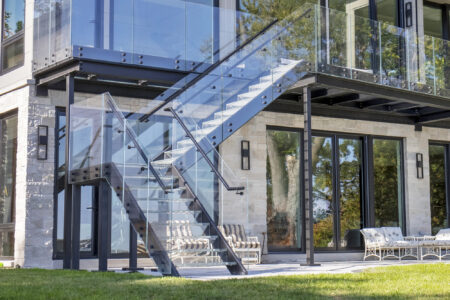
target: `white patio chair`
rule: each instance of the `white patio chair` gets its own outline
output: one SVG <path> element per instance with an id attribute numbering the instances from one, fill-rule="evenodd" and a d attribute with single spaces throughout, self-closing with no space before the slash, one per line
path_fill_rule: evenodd
<path id="1" fill-rule="evenodd" d="M 247 236 L 245 230 L 244 226 L 240 224 L 226 224 L 218 227 L 235 253 L 245 262 L 250 263 L 250 262 L 258 264 L 261 262 L 261 246 L 259 241 L 257 237 Z"/>
<path id="2" fill-rule="evenodd" d="M 413 257 L 419 260 L 419 243 L 410 237 L 404 237 L 400 228 L 401 227 L 382 227 L 382 228 L 386 242 L 383 248 L 383 258 L 390 257 L 398 258 L 400 260 L 406 257 Z M 394 254 L 397 250 L 398 255 Z"/>
<path id="3" fill-rule="evenodd" d="M 440 260 L 448 255 L 450 258 L 450 229 L 448 228 L 446 229 L 442 229 L 433 237 L 429 237 L 425 240 L 419 242 L 420 248 L 420 259 L 422 260 L 424 257 L 433 256 L 437 257 Z"/>
<path id="4" fill-rule="evenodd" d="M 360 230 L 360 231 L 364 238 L 365 250 L 364 256 L 363 260 L 365 261 L 368 257 L 377 257 L 381 262 L 382 258 L 382 247 L 385 245 L 386 241 L 384 237 L 384 234 L 380 228 L 365 228 Z"/>

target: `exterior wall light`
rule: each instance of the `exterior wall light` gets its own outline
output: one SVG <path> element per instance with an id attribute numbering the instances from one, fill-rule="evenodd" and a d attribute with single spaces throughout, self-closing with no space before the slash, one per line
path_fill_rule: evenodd
<path id="1" fill-rule="evenodd" d="M 421 153 L 416 153 L 416 159 L 417 177 L 418 179 L 422 179 L 424 178 L 423 167 L 423 154 Z"/>
<path id="2" fill-rule="evenodd" d="M 39 160 L 47 160 L 48 156 L 48 126 L 43 125 L 39 125 L 38 128 L 38 142 L 37 153 L 38 151 L 37 158 Z"/>
<path id="3" fill-rule="evenodd" d="M 241 169 L 244 170 L 250 170 L 250 142 L 245 140 L 244 140 L 242 141 L 241 142 Z"/>

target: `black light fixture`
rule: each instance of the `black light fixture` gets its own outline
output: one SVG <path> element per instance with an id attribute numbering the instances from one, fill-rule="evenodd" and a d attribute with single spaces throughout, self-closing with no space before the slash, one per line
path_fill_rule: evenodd
<path id="1" fill-rule="evenodd" d="M 417 177 L 418 179 L 422 179 L 424 178 L 423 167 L 423 154 L 421 153 L 416 153 L 416 159 Z"/>
<path id="2" fill-rule="evenodd" d="M 250 142 L 246 140 L 242 140 L 244 141 L 241 141 L 241 169 L 244 170 L 250 170 Z"/>
<path id="3" fill-rule="evenodd" d="M 39 160 L 47 160 L 48 156 L 47 154 L 48 152 L 48 126 L 43 125 L 39 125 L 38 128 L 38 142 L 37 153 L 38 151 L 37 158 Z"/>

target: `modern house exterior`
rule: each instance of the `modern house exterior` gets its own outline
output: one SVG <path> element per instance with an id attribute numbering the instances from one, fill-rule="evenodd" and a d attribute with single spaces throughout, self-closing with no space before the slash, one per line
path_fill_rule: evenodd
<path id="1" fill-rule="evenodd" d="M 0 78 L 0 261 L 13 266 L 75 269 L 94 266 L 102 271 L 112 266 L 135 267 L 153 266 L 166 275 L 178 275 L 184 267 L 225 266 L 234 274 L 246 274 L 246 264 L 253 262 L 254 245 L 262 250 L 261 262 L 313 261 L 313 254 L 321 260 L 362 259 L 364 246 L 359 230 L 368 227 L 394 226 L 409 235 L 429 235 L 448 227 L 450 196 L 450 3 L 446 0 L 266 0 L 262 1 L 238 0 L 2 0 L 0 6 L 2 20 Z M 253 246 L 238 247 L 222 228 L 235 225 Z"/>

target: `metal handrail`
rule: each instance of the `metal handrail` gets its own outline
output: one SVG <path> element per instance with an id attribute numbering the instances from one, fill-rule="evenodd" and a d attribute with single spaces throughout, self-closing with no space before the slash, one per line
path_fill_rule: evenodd
<path id="1" fill-rule="evenodd" d="M 172 107 L 167 109 L 169 111 L 173 114 L 174 117 L 179 123 L 188 136 L 192 141 L 197 149 L 201 154 L 216 175 L 228 191 L 240 191 L 245 190 L 245 187 L 230 187 L 229 185 L 217 169 L 215 165 L 213 164 L 204 151 L 200 146 L 192 134 L 184 123 Z"/>
<path id="2" fill-rule="evenodd" d="M 145 163 L 149 168 L 149 169 L 154 176 L 156 180 L 163 190 L 166 191 L 167 188 L 156 171 L 151 164 L 149 159 L 148 158 L 140 145 L 137 140 L 137 138 L 133 130 L 126 125 L 124 116 L 119 112 L 114 102 L 113 103 L 109 97 L 108 97 L 107 101 L 106 101 L 109 106 L 118 119 L 121 124 L 125 129 L 125 131 L 128 136 L 143 159 Z"/>
<path id="3" fill-rule="evenodd" d="M 213 70 L 227 60 L 246 46 L 258 37 L 263 34 L 280 20 L 276 19 L 273 21 L 256 34 L 237 47 L 237 48 L 227 55 L 222 59 L 216 62 L 209 66 L 206 70 L 190 81 L 184 86 L 177 91 L 166 99 L 166 100 L 156 107 L 150 112 L 139 118 L 139 121 L 144 122 L 152 115 L 157 111 L 176 98 L 189 88 L 206 76 Z M 198 67 L 202 64 L 200 64 L 196 67 Z"/>

